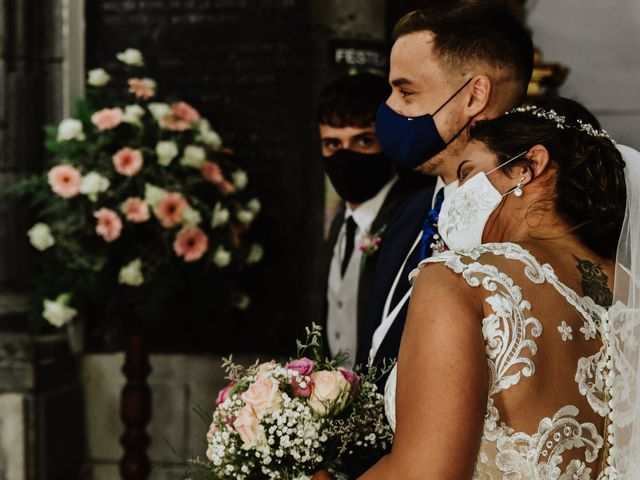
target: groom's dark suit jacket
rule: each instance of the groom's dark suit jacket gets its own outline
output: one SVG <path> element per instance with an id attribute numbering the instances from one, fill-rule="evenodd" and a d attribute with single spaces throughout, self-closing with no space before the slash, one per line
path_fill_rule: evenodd
<path id="1" fill-rule="evenodd" d="M 402 177 L 397 180 L 389 191 L 372 224 L 371 233 L 375 234 L 384 228 L 382 236 L 381 247 L 389 238 L 387 234 L 390 221 L 406 202 L 418 189 L 415 182 L 406 181 Z M 357 325 L 358 345 L 366 345 L 366 340 L 365 336 L 369 334 L 369 328 L 366 327 L 371 299 L 372 284 L 377 266 L 380 249 L 369 255 L 363 254 L 363 263 L 360 274 L 358 289 L 357 314 Z M 322 326 L 325 333 L 324 339 L 325 351 L 328 356 L 328 342 L 326 336 L 326 325 L 328 310 L 327 293 L 329 272 L 333 253 L 344 218 L 344 207 L 336 215 L 332 221 L 325 247 L 325 266 L 323 280 L 323 302 L 324 308 L 322 316 Z M 361 352 L 350 352 L 358 358 Z"/>

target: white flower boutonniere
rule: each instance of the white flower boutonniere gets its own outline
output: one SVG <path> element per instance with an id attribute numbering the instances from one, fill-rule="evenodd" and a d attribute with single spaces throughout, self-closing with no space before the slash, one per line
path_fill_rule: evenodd
<path id="1" fill-rule="evenodd" d="M 363 253 L 362 257 L 364 261 L 368 257 L 373 254 L 378 250 L 381 243 L 383 234 L 386 229 L 386 224 L 375 233 L 369 232 L 365 233 L 361 242 L 358 247 Z"/>

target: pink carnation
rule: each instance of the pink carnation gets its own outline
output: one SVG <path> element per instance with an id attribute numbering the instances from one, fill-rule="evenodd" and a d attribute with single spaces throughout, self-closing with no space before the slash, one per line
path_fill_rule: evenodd
<path id="1" fill-rule="evenodd" d="M 206 161 L 202 167 L 201 172 L 203 177 L 214 184 L 218 185 L 222 184 L 225 180 L 221 169 L 217 163 Z"/>
<path id="2" fill-rule="evenodd" d="M 125 176 L 132 176 L 138 173 L 141 169 L 143 165 L 143 156 L 141 151 L 126 147 L 119 150 L 113 157 L 113 163 L 117 172 Z"/>
<path id="3" fill-rule="evenodd" d="M 128 80 L 129 90 L 132 93 L 137 97 L 142 99 L 147 100 L 151 98 L 155 95 L 155 82 L 149 79 L 132 78 Z"/>
<path id="4" fill-rule="evenodd" d="M 180 257 L 183 257 L 185 262 L 192 262 L 200 259 L 208 249 L 208 238 L 203 231 L 196 227 L 184 227 L 178 234 L 173 245 L 175 253 Z"/>
<path id="5" fill-rule="evenodd" d="M 92 115 L 91 120 L 94 125 L 100 130 L 103 131 L 112 129 L 118 126 L 122 122 L 123 116 L 123 110 L 118 107 L 111 109 L 106 108 L 96 112 Z"/>
<path id="6" fill-rule="evenodd" d="M 188 206 L 186 199 L 179 193 L 168 193 L 154 208 L 154 213 L 164 228 L 172 228 L 181 223 L 183 219 L 183 214 Z"/>
<path id="7" fill-rule="evenodd" d="M 122 204 L 121 209 L 124 214 L 126 219 L 134 223 L 142 223 L 147 221 L 150 217 L 149 209 L 147 204 L 145 203 L 143 199 L 136 197 L 130 197 Z"/>
<path id="8" fill-rule="evenodd" d="M 70 198 L 75 196 L 80 192 L 81 180 L 81 175 L 79 171 L 70 165 L 59 165 L 52 168 L 48 173 L 48 182 L 54 192 L 64 198 Z"/>
<path id="9" fill-rule="evenodd" d="M 342 374 L 344 378 L 348 381 L 351 386 L 351 395 L 355 395 L 361 383 L 361 379 L 359 375 L 353 371 L 344 369 L 339 367 L 339 370 Z"/>
<path id="10" fill-rule="evenodd" d="M 182 120 L 191 124 L 197 123 L 201 117 L 198 111 L 194 108 L 188 104 L 184 102 L 177 102 L 170 105 L 174 115 L 177 119 Z"/>
<path id="11" fill-rule="evenodd" d="M 235 384 L 235 382 L 231 381 L 222 389 L 219 392 L 216 399 L 216 406 L 218 406 L 229 398 L 229 395 Z"/>
<path id="12" fill-rule="evenodd" d="M 96 233 L 106 241 L 111 242 L 119 238 L 123 227 L 122 222 L 117 214 L 112 210 L 106 208 L 103 208 L 93 213 L 97 220 Z"/>
<path id="13" fill-rule="evenodd" d="M 293 370 L 301 375 L 305 376 L 309 376 L 314 370 L 314 362 L 304 356 L 303 358 L 292 361 L 286 364 L 284 368 L 289 370 Z"/>

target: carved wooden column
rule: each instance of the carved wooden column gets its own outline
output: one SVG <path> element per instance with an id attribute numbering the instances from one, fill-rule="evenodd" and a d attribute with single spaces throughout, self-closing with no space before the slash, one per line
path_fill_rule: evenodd
<path id="1" fill-rule="evenodd" d="M 126 429 L 121 439 L 121 443 L 124 448 L 124 454 L 120 463 L 120 469 L 121 477 L 125 480 L 144 480 L 148 478 L 150 471 L 150 462 L 146 452 L 150 441 L 146 428 L 151 416 L 151 392 L 146 380 L 150 372 L 148 338 L 141 324 L 138 323 L 130 327 L 125 338 L 125 363 L 123 369 L 126 379 L 121 398 L 121 419 Z"/>

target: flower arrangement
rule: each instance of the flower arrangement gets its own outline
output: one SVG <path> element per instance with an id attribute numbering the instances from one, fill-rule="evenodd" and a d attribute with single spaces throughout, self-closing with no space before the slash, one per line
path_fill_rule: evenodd
<path id="1" fill-rule="evenodd" d="M 254 365 L 246 369 L 227 359 L 224 364 L 230 383 L 219 392 L 213 417 L 207 437 L 207 462 L 197 460 L 191 462 L 203 468 L 206 474 L 196 476 L 201 479 L 305 479 L 321 468 L 339 467 L 339 457 L 359 451 L 386 450 L 392 439 L 392 432 L 384 417 L 384 400 L 375 383 L 376 369 L 370 369 L 365 376 L 339 367 L 346 358 L 322 359 L 320 351 L 321 328 L 314 325 L 311 329 L 307 329 L 307 341 L 298 345 L 297 357 L 285 363 L 268 362 Z"/>
<path id="2" fill-rule="evenodd" d="M 56 127 L 48 127 L 46 146 L 53 155 L 53 164 L 46 174 L 28 178 L 14 186 L 13 191 L 30 199 L 39 221 L 27 232 L 31 243 L 40 253 L 42 277 L 37 283 L 41 316 L 52 324 L 59 327 L 70 321 L 86 305 L 106 300 L 99 292 L 109 292 L 112 297 L 119 287 L 142 297 L 164 298 L 176 290 L 162 283 L 182 281 L 189 275 L 207 283 L 208 295 L 220 299 L 226 287 L 228 301 L 240 308 L 248 307 L 249 298 L 233 287 L 230 280 L 247 266 L 259 262 L 263 254 L 262 246 L 247 239 L 250 226 L 261 209 L 261 201 L 249 194 L 247 173 L 238 166 L 232 150 L 225 147 L 219 135 L 194 107 L 183 101 L 164 103 L 157 100 L 158 83 L 138 73 L 144 65 L 143 53 L 133 48 L 117 54 L 125 77 L 119 81 L 101 67 L 88 72 L 86 99 L 79 101 L 74 118 L 65 119 Z"/>

